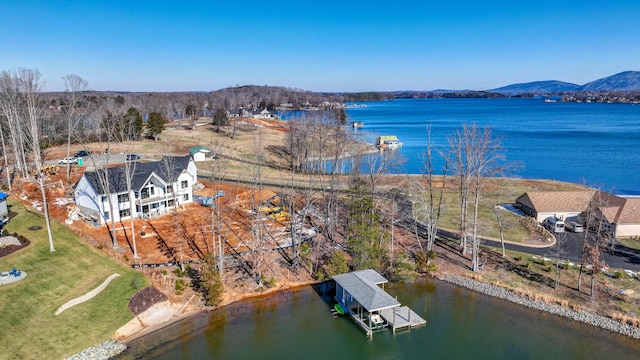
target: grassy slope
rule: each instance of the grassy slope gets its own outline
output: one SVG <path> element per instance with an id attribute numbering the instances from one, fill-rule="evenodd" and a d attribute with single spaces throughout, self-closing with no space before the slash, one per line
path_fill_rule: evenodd
<path id="1" fill-rule="evenodd" d="M 29 246 L 0 260 L 0 270 L 7 271 L 12 267 L 28 272 L 28 277 L 18 282 L 0 287 L 0 351 L 0 358 L 60 358 L 109 339 L 117 329 L 133 318 L 126 305 L 135 292 L 131 285 L 134 276 L 139 276 L 144 287 L 148 283 L 140 274 L 91 248 L 76 235 L 53 220 L 52 224 L 55 252 L 50 254 L 47 234 L 43 217 L 27 210 L 19 203 L 10 200 L 11 211 L 19 214 L 5 228 L 10 233 L 19 233 L 32 241 Z M 114 279 L 106 289 L 93 299 L 71 308 L 56 317 L 53 313 L 67 301 L 82 295 L 101 284 L 112 273 L 118 273 L 123 276 Z M 35 225 L 42 226 L 41 230 L 29 231 L 28 227 Z"/>

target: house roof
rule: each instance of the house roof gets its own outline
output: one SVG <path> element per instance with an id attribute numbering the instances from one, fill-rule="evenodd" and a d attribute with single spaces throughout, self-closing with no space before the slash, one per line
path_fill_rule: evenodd
<path id="1" fill-rule="evenodd" d="M 602 191 L 595 191 L 591 201 L 591 206 L 600 210 L 606 220 L 612 223 L 617 223 L 620 213 L 623 208 L 625 204 L 625 199 Z"/>
<path id="2" fill-rule="evenodd" d="M 132 190 L 139 190 L 146 184 L 153 175 L 166 184 L 172 183 L 188 166 L 192 155 L 184 156 L 165 156 L 162 160 L 158 161 L 145 163 L 139 162 L 132 162 L 130 170 L 132 175 L 131 180 L 131 186 Z M 83 173 L 85 177 L 98 194 L 106 194 L 106 189 L 103 188 L 101 178 L 104 179 L 107 175 L 109 183 L 109 189 L 111 193 L 119 193 L 127 191 L 127 177 L 126 168 L 125 165 L 114 167 Z"/>
<path id="3" fill-rule="evenodd" d="M 559 191 L 537 192 L 528 192 L 520 196 L 517 200 L 518 203 L 521 203 L 539 212 L 582 212 L 588 207 L 589 203 L 595 191 L 590 190 L 588 191 Z"/>
<path id="4" fill-rule="evenodd" d="M 624 204 L 617 220 L 617 224 L 640 224 L 640 198 L 626 198 L 625 204 Z"/>
<path id="5" fill-rule="evenodd" d="M 399 302 L 379 287 L 378 284 L 386 283 L 387 281 L 384 277 L 374 270 L 370 269 L 337 275 L 332 278 L 343 288 L 362 306 L 368 311 L 373 311 L 400 306 Z"/>
<path id="6" fill-rule="evenodd" d="M 195 154 L 199 152 L 207 153 L 211 153 L 213 151 L 210 149 L 200 145 L 189 149 L 190 154 Z"/>
<path id="7" fill-rule="evenodd" d="M 592 190 L 588 191 L 564 192 L 561 191 L 541 192 L 529 192 L 522 195 L 517 199 L 517 202 L 532 208 L 539 212 L 583 212 L 589 207 L 593 209 L 598 209 L 607 221 L 611 223 L 622 224 L 640 224 L 640 198 L 630 197 L 622 197 L 598 190 Z"/>

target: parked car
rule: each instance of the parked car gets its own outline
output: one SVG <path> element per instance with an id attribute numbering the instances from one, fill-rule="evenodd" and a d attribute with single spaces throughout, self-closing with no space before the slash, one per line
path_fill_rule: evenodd
<path id="1" fill-rule="evenodd" d="M 572 221 L 573 222 L 569 222 L 565 223 L 565 228 L 572 232 L 579 233 L 584 232 L 582 224 L 577 223 Z"/>
<path id="2" fill-rule="evenodd" d="M 78 162 L 77 158 L 73 157 L 65 157 L 65 158 L 58 160 L 58 164 L 77 164 Z"/>
<path id="3" fill-rule="evenodd" d="M 139 160 L 140 158 L 140 156 L 136 154 L 126 154 L 126 160 L 128 161 L 132 161 Z"/>
<path id="4" fill-rule="evenodd" d="M 86 150 L 80 150 L 74 154 L 74 157 L 83 157 L 90 156 L 91 152 Z"/>

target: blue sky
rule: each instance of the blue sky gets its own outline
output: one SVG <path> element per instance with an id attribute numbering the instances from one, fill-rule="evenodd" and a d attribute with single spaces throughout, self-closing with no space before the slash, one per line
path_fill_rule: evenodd
<path id="1" fill-rule="evenodd" d="M 0 70 L 22 67 L 40 69 L 50 91 L 62 89 L 62 76 L 74 73 L 86 79 L 94 90 L 151 91 L 206 91 L 246 84 L 283 86 L 315 91 L 366 91 L 464 89 L 484 90 L 515 83 L 542 80 L 559 80 L 581 84 L 626 70 L 640 70 L 640 2 L 636 1 L 427 1 L 326 1 L 318 2 L 292 1 L 127 1 L 4 0 L 0 22 Z"/>

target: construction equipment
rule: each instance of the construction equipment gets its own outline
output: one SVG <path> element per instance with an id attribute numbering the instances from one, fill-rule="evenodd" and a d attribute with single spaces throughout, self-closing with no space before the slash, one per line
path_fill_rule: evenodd
<path id="1" fill-rule="evenodd" d="M 40 173 L 44 175 L 54 175 L 59 171 L 59 167 L 56 165 L 42 165 L 39 172 L 37 169 L 34 169 L 33 174 L 35 176 L 39 175 Z"/>
<path id="2" fill-rule="evenodd" d="M 217 198 L 225 196 L 224 195 L 224 191 L 220 190 L 217 193 L 212 196 L 206 197 L 199 197 L 195 199 L 195 202 L 203 206 L 211 207 L 215 206 L 215 202 L 214 202 Z"/>

